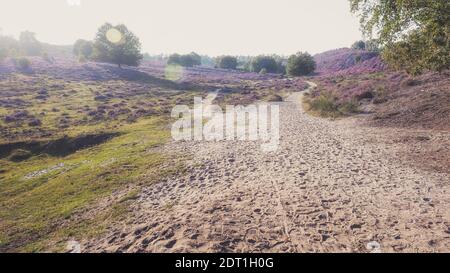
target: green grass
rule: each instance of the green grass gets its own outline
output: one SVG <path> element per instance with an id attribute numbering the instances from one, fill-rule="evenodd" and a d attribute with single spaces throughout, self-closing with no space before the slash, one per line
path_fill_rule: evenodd
<path id="1" fill-rule="evenodd" d="M 61 229 L 55 228 L 65 222 L 70 222 L 70 218 L 76 211 L 89 205 L 96 200 L 128 185 L 151 183 L 161 176 L 166 175 L 175 170 L 176 166 L 172 169 L 161 170 L 158 166 L 166 160 L 163 154 L 150 151 L 153 147 L 163 144 L 169 136 L 169 132 L 165 128 L 165 121 L 158 118 L 147 118 L 119 129 L 121 135 L 101 145 L 80 151 L 63 158 L 40 155 L 18 163 L 14 163 L 6 160 L 0 160 L 4 172 L 1 179 L 0 190 L 0 250 L 29 251 L 39 251 L 46 250 L 51 243 L 62 239 L 67 236 L 75 237 L 99 232 L 102 228 L 101 222 L 110 217 L 99 215 L 85 222 L 75 222 Z M 101 213 L 116 215 L 123 211 L 125 204 L 136 196 L 138 192 L 130 192 L 127 196 L 110 209 L 112 211 Z M 26 179 L 27 174 L 50 168 L 64 162 L 64 167 L 30 179 Z"/>

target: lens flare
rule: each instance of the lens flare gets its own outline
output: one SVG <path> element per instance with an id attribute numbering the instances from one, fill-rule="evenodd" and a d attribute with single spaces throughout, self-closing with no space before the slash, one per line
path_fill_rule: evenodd
<path id="1" fill-rule="evenodd" d="M 167 80 L 176 81 L 182 79 L 184 71 L 183 67 L 179 65 L 167 65 L 165 69 L 165 77 Z"/>
<path id="2" fill-rule="evenodd" d="M 122 38 L 122 33 L 118 30 L 116 28 L 112 28 L 107 31 L 106 36 L 109 42 L 116 44 L 121 42 Z"/>

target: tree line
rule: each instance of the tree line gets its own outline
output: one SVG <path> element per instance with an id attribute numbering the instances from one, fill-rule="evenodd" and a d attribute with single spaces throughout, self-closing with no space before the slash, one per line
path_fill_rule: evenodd
<path id="1" fill-rule="evenodd" d="M 43 49 L 43 45 L 36 39 L 35 33 L 26 31 L 20 33 L 18 41 L 12 37 L 0 35 L 0 60 L 7 57 L 32 56 L 41 56 L 45 53 Z"/>
<path id="2" fill-rule="evenodd" d="M 366 41 L 357 41 L 351 48 L 362 50 L 380 52 L 385 62 L 399 70 L 405 70 L 413 75 L 427 71 L 442 71 L 450 68 L 450 0 L 435 0 L 431 1 L 415 0 L 404 1 L 390 0 L 371 1 L 367 0 L 350 0 L 351 11 L 360 16 L 362 28 L 367 39 Z M 171 54 L 167 60 L 167 64 L 189 67 L 205 64 L 214 65 L 218 68 L 227 69 L 238 69 L 260 73 L 272 73 L 287 74 L 293 76 L 307 75 L 315 71 L 316 65 L 312 56 L 305 52 L 300 52 L 286 58 L 274 55 L 269 56 L 265 55 L 247 58 L 232 56 L 221 56 L 214 59 L 193 52 L 189 54 Z M 137 66 L 145 56 L 141 52 L 141 44 L 139 38 L 123 24 L 114 26 L 107 23 L 99 28 L 93 41 L 77 40 L 73 47 L 73 53 L 82 61 L 91 60 L 116 64 L 120 67 L 124 65 Z M 18 41 L 10 37 L 0 36 L 0 59 L 7 57 L 13 57 L 22 55 L 31 56 L 45 55 L 41 44 L 32 32 L 22 32 Z"/>

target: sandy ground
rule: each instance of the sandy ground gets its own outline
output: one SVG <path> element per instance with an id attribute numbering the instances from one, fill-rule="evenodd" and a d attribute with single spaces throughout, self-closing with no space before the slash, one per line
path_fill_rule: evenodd
<path id="1" fill-rule="evenodd" d="M 183 154 L 189 157 L 189 170 L 185 175 L 173 178 L 145 189 L 133 206 L 129 221 L 110 228 L 109 233 L 102 238 L 82 243 L 82 251 L 91 252 L 333 252 L 450 252 L 450 178 L 448 174 L 421 170 L 404 163 L 397 155 L 397 146 L 387 144 L 390 137 L 398 134 L 395 130 L 372 128 L 357 125 L 357 121 L 353 118 L 334 121 L 313 117 L 305 113 L 300 105 L 301 93 L 296 93 L 280 104 L 281 138 L 280 147 L 276 152 L 266 153 L 261 151 L 259 143 L 236 141 L 210 142 L 178 142 L 167 145 L 164 149 L 175 155 Z"/>

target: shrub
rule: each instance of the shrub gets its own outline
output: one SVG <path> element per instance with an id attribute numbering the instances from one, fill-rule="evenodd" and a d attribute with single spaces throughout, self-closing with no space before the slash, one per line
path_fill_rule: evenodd
<path id="1" fill-rule="evenodd" d="M 35 119 L 31 120 L 28 124 L 30 126 L 34 127 L 41 126 L 42 124 L 41 120 L 37 119 Z"/>
<path id="2" fill-rule="evenodd" d="M 355 113 L 359 112 L 359 108 L 357 100 L 343 101 L 339 101 L 336 97 L 329 93 L 325 93 L 315 97 L 311 97 L 307 96 L 304 98 L 304 102 L 307 106 L 308 110 L 312 110 L 313 112 L 317 113 L 321 116 L 328 117 L 337 117 L 348 114 Z"/>
<path id="3" fill-rule="evenodd" d="M 380 104 L 385 102 L 388 100 L 387 95 L 388 95 L 385 87 L 383 86 L 378 86 L 375 91 L 375 93 L 374 97 L 372 101 L 375 104 Z"/>
<path id="4" fill-rule="evenodd" d="M 287 73 L 292 76 L 298 76 L 307 75 L 313 72 L 316 68 L 316 64 L 314 58 L 309 54 L 300 52 L 295 55 L 290 56 L 288 59 L 288 63 L 286 69 Z"/>
<path id="5" fill-rule="evenodd" d="M 232 56 L 220 56 L 222 57 L 218 57 L 216 61 L 216 65 L 218 68 L 227 69 L 236 69 L 236 68 L 238 64 L 237 58 Z"/>
<path id="6" fill-rule="evenodd" d="M 78 62 L 83 63 L 87 62 L 87 60 L 85 56 L 79 56 L 78 58 Z"/>
<path id="7" fill-rule="evenodd" d="M 31 64 L 30 60 L 24 57 L 22 57 L 20 58 L 15 60 L 15 63 L 18 69 L 19 68 L 21 70 L 26 70 L 30 68 Z"/>
<path id="8" fill-rule="evenodd" d="M 312 110 L 314 111 L 318 111 L 324 113 L 334 113 L 338 112 L 338 106 L 336 102 L 336 98 L 330 95 L 321 95 L 317 97 L 312 99 L 309 104 L 310 104 Z"/>
<path id="9" fill-rule="evenodd" d="M 51 58 L 49 56 L 47 52 L 44 52 L 42 55 L 42 59 L 47 62 L 50 63 L 52 63 L 53 62 Z"/>
<path id="10" fill-rule="evenodd" d="M 340 113 L 345 114 L 357 113 L 359 112 L 359 108 L 358 103 L 354 100 L 350 100 L 352 101 L 346 101 L 340 104 L 339 108 L 338 109 Z"/>
<path id="11" fill-rule="evenodd" d="M 283 100 L 283 98 L 279 95 L 271 94 L 273 95 L 268 96 L 266 99 L 266 101 L 271 102 L 282 102 Z"/>
<path id="12" fill-rule="evenodd" d="M 418 80 L 413 78 L 408 78 L 404 80 L 401 83 L 402 86 L 408 87 L 420 85 L 422 83 Z"/>

